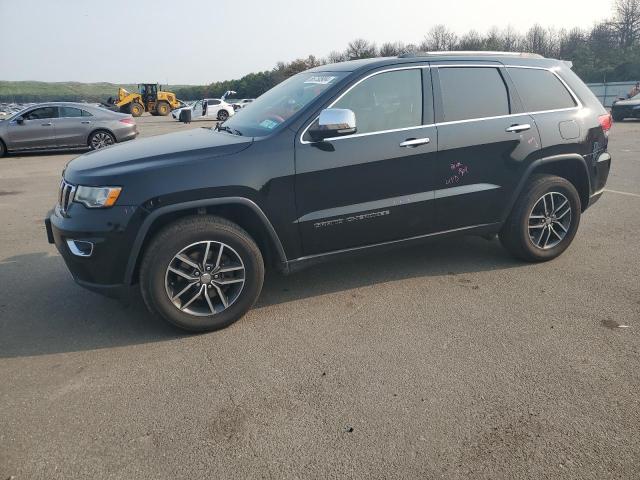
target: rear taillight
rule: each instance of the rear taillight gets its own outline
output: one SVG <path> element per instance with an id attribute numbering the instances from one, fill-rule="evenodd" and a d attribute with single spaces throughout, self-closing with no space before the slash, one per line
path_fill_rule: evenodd
<path id="1" fill-rule="evenodd" d="M 606 114 L 598 117 L 599 122 L 602 128 L 605 133 L 608 133 L 612 126 L 612 118 L 611 114 Z"/>
<path id="2" fill-rule="evenodd" d="M 131 125 L 135 125 L 135 120 L 132 118 L 124 118 L 119 120 L 122 124 L 123 123 Z"/>

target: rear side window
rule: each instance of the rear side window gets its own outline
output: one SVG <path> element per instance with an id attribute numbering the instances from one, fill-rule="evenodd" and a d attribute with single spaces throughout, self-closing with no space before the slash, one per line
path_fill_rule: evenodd
<path id="1" fill-rule="evenodd" d="M 439 68 L 440 86 L 443 105 L 444 121 L 455 121 L 506 115 L 510 113 L 509 95 L 504 81 L 497 68 L 487 67 L 454 67 L 450 68 Z"/>
<path id="2" fill-rule="evenodd" d="M 208 100 L 207 103 L 209 105 L 219 105 L 221 103 L 220 100 Z"/>
<path id="3" fill-rule="evenodd" d="M 422 93 L 422 78 L 420 69 L 409 69 L 388 72 L 374 75 L 358 84 L 341 98 L 333 107 L 351 109 L 356 115 L 357 133 L 367 133 L 418 126 L 422 125 L 422 110 L 423 106 Z"/>
<path id="4" fill-rule="evenodd" d="M 76 108 L 63 106 L 64 107 L 60 107 L 60 118 L 80 117 L 82 116 L 82 112 L 80 109 Z"/>
<path id="5" fill-rule="evenodd" d="M 526 111 L 531 112 L 536 112 L 576 107 L 576 103 L 563 83 L 551 72 L 547 70 L 518 68 L 509 68 L 508 71 L 514 83 Z"/>

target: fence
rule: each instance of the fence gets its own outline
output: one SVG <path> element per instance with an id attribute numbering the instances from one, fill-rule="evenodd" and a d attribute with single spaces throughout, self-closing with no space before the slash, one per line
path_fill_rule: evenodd
<path id="1" fill-rule="evenodd" d="M 605 107 L 611 107 L 612 103 L 619 98 L 622 97 L 626 98 L 628 94 L 636 83 L 634 80 L 629 82 L 618 82 L 596 83 L 588 83 L 587 85 L 593 92 Z"/>

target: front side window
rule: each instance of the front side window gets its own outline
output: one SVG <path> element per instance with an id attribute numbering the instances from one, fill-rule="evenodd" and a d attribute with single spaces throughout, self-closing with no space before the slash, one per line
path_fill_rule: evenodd
<path id="1" fill-rule="evenodd" d="M 82 110 L 78 109 L 79 108 L 70 107 L 62 106 L 64 107 L 60 107 L 60 117 L 65 118 L 77 117 L 81 117 L 82 115 Z"/>
<path id="2" fill-rule="evenodd" d="M 419 126 L 422 124 L 422 110 L 423 106 L 422 93 L 422 78 L 420 69 L 407 69 L 381 73 L 368 78 L 355 86 L 333 105 L 333 108 L 351 109 L 355 114 L 357 129 L 357 133 L 368 133 Z"/>
<path id="3" fill-rule="evenodd" d="M 40 107 L 42 108 L 37 108 L 25 114 L 23 117 L 26 120 L 36 120 L 58 118 L 58 107 Z"/>
<path id="4" fill-rule="evenodd" d="M 451 67 L 439 69 L 440 85 L 443 105 L 444 121 L 455 121 L 508 115 L 510 111 L 509 97 L 506 85 L 498 69 L 491 67 Z"/>
<path id="5" fill-rule="evenodd" d="M 529 112 L 537 112 L 575 107 L 576 103 L 567 89 L 557 77 L 551 71 L 539 69 L 515 68 L 508 68 L 508 72 L 514 83 L 517 91 L 524 105 L 525 110 Z"/>
<path id="6" fill-rule="evenodd" d="M 269 135 L 279 129 L 281 125 L 292 117 L 328 89 L 337 84 L 348 73 L 342 72 L 303 72 L 289 78 L 271 89 L 253 101 L 251 109 L 240 109 L 223 124 L 239 134 L 249 136 L 261 137 Z"/>

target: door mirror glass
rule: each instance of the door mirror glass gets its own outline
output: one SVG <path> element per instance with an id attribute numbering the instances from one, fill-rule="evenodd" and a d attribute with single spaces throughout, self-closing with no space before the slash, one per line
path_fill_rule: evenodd
<path id="1" fill-rule="evenodd" d="M 321 112 L 318 120 L 312 124 L 309 130 L 309 134 L 314 141 L 321 141 L 328 138 L 337 137 L 354 134 L 357 130 L 355 113 L 349 109 L 328 108 Z"/>

